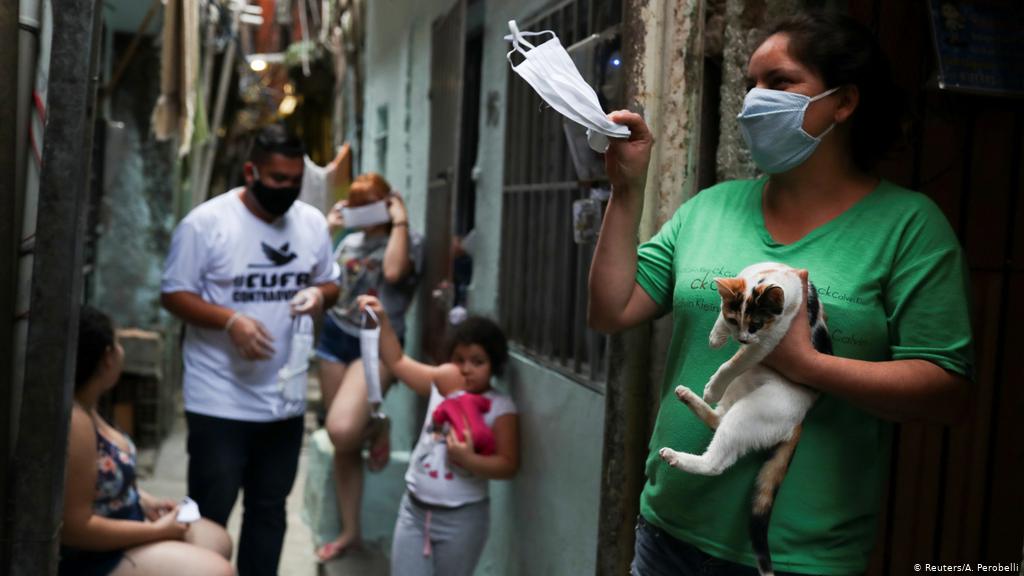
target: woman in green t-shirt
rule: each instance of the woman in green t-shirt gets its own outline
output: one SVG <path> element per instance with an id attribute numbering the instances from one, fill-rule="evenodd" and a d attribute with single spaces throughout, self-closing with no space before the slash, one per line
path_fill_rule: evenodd
<path id="1" fill-rule="evenodd" d="M 720 308 L 713 278 L 733 276 L 748 264 L 773 260 L 809 270 L 827 312 L 836 355 L 819 354 L 812 346 L 807 323 L 798 322 L 766 362 L 791 380 L 817 389 L 823 394 L 806 418 L 802 437 L 777 498 L 768 535 L 775 568 L 792 573 L 847 574 L 864 572 L 873 543 L 881 492 L 887 475 L 893 422 L 923 420 L 947 424 L 960 420 L 967 404 L 972 366 L 966 268 L 958 240 L 940 210 L 928 198 L 875 176 L 873 166 L 899 134 L 900 99 L 879 46 L 868 30 L 848 17 L 831 14 L 798 14 L 775 25 L 750 58 L 747 70 L 749 91 L 738 121 L 754 161 L 768 176 L 756 180 L 724 182 L 686 201 L 653 239 L 637 247 L 636 238 L 653 138 L 641 116 L 623 110 L 610 118 L 631 128 L 631 138 L 612 142 L 605 159 L 613 191 L 591 269 L 589 312 L 591 327 L 604 332 L 617 332 L 672 311 L 674 324 L 659 412 L 650 444 L 633 567 L 634 574 L 753 574 L 756 561 L 747 536 L 751 489 L 765 454 L 748 455 L 718 477 L 697 477 L 669 467 L 656 454 L 662 446 L 697 454 L 705 450 L 712 433 L 670 392 L 680 383 L 700 394 L 713 371 L 736 351 L 736 343 L 711 351 L 706 340 Z"/>

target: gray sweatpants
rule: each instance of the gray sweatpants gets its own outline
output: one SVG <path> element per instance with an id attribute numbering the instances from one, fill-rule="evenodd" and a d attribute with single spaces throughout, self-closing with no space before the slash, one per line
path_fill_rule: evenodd
<path id="1" fill-rule="evenodd" d="M 489 501 L 485 500 L 453 509 L 438 509 L 426 510 L 412 503 L 407 493 L 402 499 L 394 533 L 391 554 L 391 574 L 395 576 L 472 576 L 488 537 L 489 523 Z"/>

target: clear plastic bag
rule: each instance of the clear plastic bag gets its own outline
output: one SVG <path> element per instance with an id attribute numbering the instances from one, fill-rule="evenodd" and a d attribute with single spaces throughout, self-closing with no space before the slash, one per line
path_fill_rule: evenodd
<path id="1" fill-rule="evenodd" d="M 309 360 L 313 347 L 313 320 L 307 315 L 300 315 L 293 318 L 292 325 L 292 333 L 289 345 L 289 352 L 287 362 L 278 372 L 279 389 L 285 402 L 301 402 L 305 400 L 307 381 L 306 374 L 309 367 Z"/>

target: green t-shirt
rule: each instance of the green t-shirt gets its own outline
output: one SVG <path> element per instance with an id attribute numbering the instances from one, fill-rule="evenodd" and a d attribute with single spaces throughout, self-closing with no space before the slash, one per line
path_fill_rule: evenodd
<path id="1" fill-rule="evenodd" d="M 776 261 L 807 270 L 825 307 L 836 356 L 873 361 L 916 358 L 928 360 L 950 371 L 971 377 L 972 358 L 966 265 L 958 241 L 941 211 L 926 197 L 886 181 L 844 213 L 795 242 L 786 246 L 772 240 L 764 225 L 760 199 L 765 180 L 725 182 L 704 191 L 680 207 L 654 238 L 640 247 L 636 281 L 665 312 L 672 310 L 674 323 L 658 415 L 646 465 L 647 482 L 641 497 L 641 513 L 649 522 L 711 555 L 752 566 L 757 565 L 749 543 L 748 527 L 753 481 L 767 453 L 746 455 L 719 477 L 701 477 L 671 468 L 658 457 L 657 450 L 665 446 L 688 453 L 703 454 L 713 433 L 671 392 L 677 384 L 685 384 L 699 395 L 712 373 L 738 349 L 734 340 L 720 350 L 709 349 L 708 336 L 719 312 L 720 300 L 713 278 L 734 276 L 755 262 Z M 888 470 L 892 425 L 834 396 L 822 395 L 805 419 L 803 435 L 777 497 L 769 531 L 769 542 L 776 570 L 830 575 L 864 572 L 874 541 L 880 498 Z"/>

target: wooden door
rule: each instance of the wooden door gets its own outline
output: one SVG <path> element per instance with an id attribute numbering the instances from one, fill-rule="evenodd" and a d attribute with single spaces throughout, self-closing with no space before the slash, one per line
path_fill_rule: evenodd
<path id="1" fill-rule="evenodd" d="M 968 562 L 975 572 L 977 563 L 1020 562 L 1024 528 L 1024 449 L 1022 431 L 1024 365 L 1020 359 L 1024 336 L 1018 328 L 1024 321 L 1024 301 L 1018 296 L 1024 288 L 1024 203 L 1021 197 L 1024 172 L 1024 104 L 1023 100 L 940 91 L 935 84 L 935 57 L 926 2 L 878 2 L 871 0 L 850 0 L 849 13 L 877 31 L 912 111 L 908 144 L 883 166 L 883 175 L 904 186 L 924 192 L 940 205 L 964 245 L 970 267 L 976 360 L 973 399 L 967 422 L 952 428 L 910 423 L 899 427 L 892 458 L 892 473 L 870 574 L 911 574 L 915 564 Z"/>
<path id="2" fill-rule="evenodd" d="M 424 353 L 436 361 L 443 361 L 442 343 L 447 320 L 451 282 L 450 259 L 453 205 L 457 196 L 460 137 L 465 36 L 465 0 L 458 0 L 449 12 L 433 22 L 430 98 L 430 147 L 428 167 L 428 187 L 424 260 L 424 275 L 421 281 L 422 347 Z"/>

